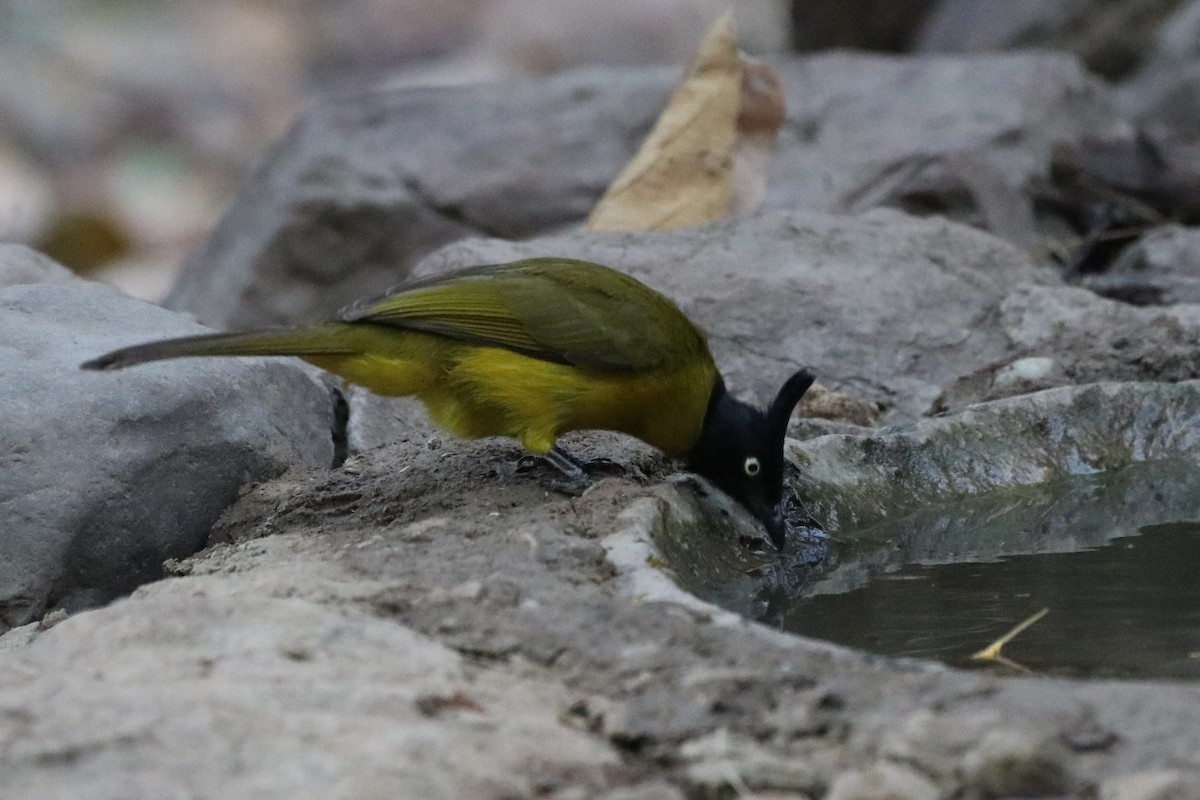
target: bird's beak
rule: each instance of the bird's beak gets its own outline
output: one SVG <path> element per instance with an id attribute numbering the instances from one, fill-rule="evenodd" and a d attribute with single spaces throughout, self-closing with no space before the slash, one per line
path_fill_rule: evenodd
<path id="1" fill-rule="evenodd" d="M 754 516 L 764 525 L 771 541 L 777 549 L 782 550 L 786 540 L 786 526 L 781 503 L 769 504 L 763 501 L 755 501 L 751 510 Z"/>

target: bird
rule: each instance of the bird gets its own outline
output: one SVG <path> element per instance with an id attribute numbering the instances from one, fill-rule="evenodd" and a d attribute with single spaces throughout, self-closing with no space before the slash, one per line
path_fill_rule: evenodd
<path id="1" fill-rule="evenodd" d="M 674 458 L 733 498 L 763 524 L 773 544 L 782 550 L 786 537 L 783 503 L 785 429 L 795 407 L 815 379 L 806 368 L 794 372 L 764 410 L 736 398 L 727 388 L 702 331 L 667 297 L 617 269 L 581 260 L 543 257 L 473 267 L 405 282 L 378 298 L 350 305 L 332 321 L 295 328 L 206 334 L 148 342 L 115 350 L 80 365 L 84 370 L 117 370 L 152 361 L 198 356 L 295 356 L 379 395 L 419 397 L 438 426 L 456 437 L 508 436 L 571 476 L 582 476 L 583 467 L 556 444 L 560 434 L 575 430 L 608 430 L 630 434 Z"/>

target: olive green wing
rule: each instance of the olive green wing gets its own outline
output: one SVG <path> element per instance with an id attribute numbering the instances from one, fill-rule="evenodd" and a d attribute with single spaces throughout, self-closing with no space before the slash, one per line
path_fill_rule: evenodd
<path id="1" fill-rule="evenodd" d="M 605 371 L 638 371 L 709 357 L 704 335 L 666 298 L 627 275 L 597 264 L 566 259 L 541 258 L 496 265 L 488 265 L 407 283 L 381 299 L 348 309 L 341 317 L 347 321 L 363 321 L 432 333 L 465 342 L 504 348 L 543 360 Z"/>

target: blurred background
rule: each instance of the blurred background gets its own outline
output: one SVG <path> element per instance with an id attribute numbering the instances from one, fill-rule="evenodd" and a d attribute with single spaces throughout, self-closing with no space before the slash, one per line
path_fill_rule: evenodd
<path id="1" fill-rule="evenodd" d="M 542 74 L 589 64 L 684 63 L 712 19 L 731 3 L 714 0 L 0 0 L 0 241 L 26 242 L 76 270 L 151 300 L 163 296 L 186 252 L 204 238 L 240 180 L 260 161 L 305 104 L 323 93 L 387 86 L 478 81 L 525 74 Z M 758 55 L 839 48 L 900 52 L 953 52 L 1042 47 L 1076 52 L 1095 73 L 1119 82 L 1161 55 L 1163 22 L 1186 4 L 1180 0 L 736 0 L 743 47 Z M 1184 41 L 1174 46 L 1194 53 L 1200 44 Z"/>

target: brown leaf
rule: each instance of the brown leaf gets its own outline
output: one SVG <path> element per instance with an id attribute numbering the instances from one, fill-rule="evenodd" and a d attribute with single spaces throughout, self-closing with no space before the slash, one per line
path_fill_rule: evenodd
<path id="1" fill-rule="evenodd" d="M 701 44 L 687 74 L 676 89 L 642 147 L 609 188 L 588 220 L 587 230 L 637 230 L 677 228 L 708 223 L 727 215 L 733 206 L 733 160 L 743 72 L 732 15 L 727 13 L 716 21 Z"/>

